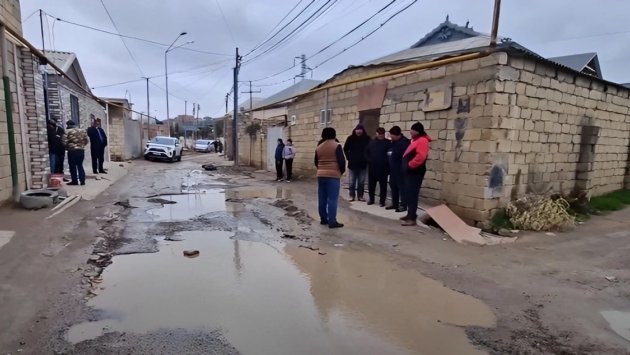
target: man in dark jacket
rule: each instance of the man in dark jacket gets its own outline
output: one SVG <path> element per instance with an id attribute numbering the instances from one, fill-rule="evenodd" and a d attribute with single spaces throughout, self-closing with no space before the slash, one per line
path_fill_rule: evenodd
<path id="1" fill-rule="evenodd" d="M 90 146 L 92 163 L 92 168 L 94 175 L 99 173 L 104 174 L 108 173 L 104 169 L 104 157 L 105 149 L 108 145 L 108 141 L 107 136 L 101 126 L 101 118 L 96 118 L 93 122 L 92 126 L 87 129 L 87 134 L 89 138 L 90 142 Z"/>
<path id="2" fill-rule="evenodd" d="M 402 164 L 402 158 L 405 151 L 410 144 L 410 140 L 403 135 L 400 126 L 394 126 L 389 130 L 392 143 L 389 155 L 390 177 L 390 184 L 392 199 L 392 204 L 385 209 L 394 209 L 398 212 L 405 212 L 407 208 L 407 205 L 402 194 L 404 191 L 404 182 Z"/>
<path id="3" fill-rule="evenodd" d="M 283 153 L 285 145 L 284 144 L 282 139 L 278 139 L 278 143 L 275 152 L 275 164 L 277 175 L 277 177 L 276 181 L 282 181 L 284 180 L 283 173 Z"/>
<path id="4" fill-rule="evenodd" d="M 56 174 L 63 174 L 63 170 L 65 154 L 65 148 L 62 142 L 62 139 L 65 133 L 64 129 L 58 126 L 55 121 L 49 120 L 47 127 L 48 139 L 48 143 L 50 159 L 50 164 L 51 173 Z"/>
<path id="5" fill-rule="evenodd" d="M 365 201 L 363 197 L 364 193 L 365 180 L 367 173 L 367 162 L 365 156 L 366 150 L 371 138 L 366 134 L 363 124 L 357 125 L 352 134 L 347 138 L 343 149 L 348 161 L 349 177 L 349 185 L 350 202 L 354 201 L 356 197 L 360 201 Z"/>
<path id="6" fill-rule="evenodd" d="M 375 193 L 377 182 L 379 186 L 379 205 L 384 208 L 387 196 L 387 181 L 389 173 L 388 151 L 391 149 L 391 142 L 385 138 L 385 128 L 379 127 L 376 131 L 375 139 L 371 140 L 367 147 L 365 156 L 368 163 L 368 193 L 369 197 L 368 201 L 368 205 L 371 205 L 375 203 Z"/>

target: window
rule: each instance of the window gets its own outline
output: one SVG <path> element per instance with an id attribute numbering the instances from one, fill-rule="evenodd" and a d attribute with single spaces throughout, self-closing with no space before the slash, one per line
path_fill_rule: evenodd
<path id="1" fill-rule="evenodd" d="M 331 124 L 332 109 L 327 109 L 329 110 L 321 110 L 320 113 L 320 126 L 323 127 L 327 127 Z"/>
<path id="2" fill-rule="evenodd" d="M 296 115 L 292 115 L 290 119 L 290 123 L 288 123 L 292 126 L 297 124 L 297 119 Z"/>
<path id="3" fill-rule="evenodd" d="M 80 128 L 80 123 L 79 104 L 78 99 L 75 95 L 70 95 L 71 116 L 72 121 L 74 121 L 78 128 L 79 126 Z"/>

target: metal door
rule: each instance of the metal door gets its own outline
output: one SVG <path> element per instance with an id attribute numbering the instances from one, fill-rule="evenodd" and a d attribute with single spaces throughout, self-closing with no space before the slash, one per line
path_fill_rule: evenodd
<path id="1" fill-rule="evenodd" d="M 275 152 L 277 145 L 277 140 L 281 139 L 285 140 L 284 133 L 284 127 L 280 126 L 281 127 L 269 127 L 267 130 L 267 171 L 275 171 Z"/>

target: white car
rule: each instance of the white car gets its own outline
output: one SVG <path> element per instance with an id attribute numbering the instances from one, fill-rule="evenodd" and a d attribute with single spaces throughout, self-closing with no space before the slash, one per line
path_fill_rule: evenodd
<path id="1" fill-rule="evenodd" d="M 201 139 L 196 141 L 194 146 L 194 150 L 198 152 L 205 152 L 209 153 L 210 152 L 214 152 L 214 147 L 213 142 L 215 142 L 211 140 L 207 140 Z"/>
<path id="2" fill-rule="evenodd" d="M 147 160 L 164 160 L 173 162 L 176 161 L 181 161 L 183 151 L 182 146 L 177 138 L 161 136 L 157 136 L 147 143 L 145 148 L 144 157 Z"/>

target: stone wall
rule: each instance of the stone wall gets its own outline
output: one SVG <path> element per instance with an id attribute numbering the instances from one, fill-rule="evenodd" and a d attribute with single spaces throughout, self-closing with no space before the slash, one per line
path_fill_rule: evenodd
<path id="1" fill-rule="evenodd" d="M 421 121 L 433 139 L 428 164 L 429 169 L 421 192 L 423 202 L 431 204 L 445 202 L 454 207 L 460 215 L 471 221 L 482 220 L 487 217 L 495 203 L 487 203 L 484 196 L 489 166 L 483 153 L 488 150 L 482 142 L 489 134 L 485 129 L 490 128 L 493 120 L 489 95 L 493 90 L 499 61 L 507 61 L 506 56 L 495 55 L 488 57 L 404 74 L 365 81 L 333 88 L 308 95 L 296 101 L 289 109 L 289 115 L 297 115 L 298 123 L 291 127 L 294 143 L 302 154 L 296 157 L 295 169 L 305 174 L 314 175 L 312 155 L 321 132 L 320 111 L 326 107 L 326 99 L 332 112 L 331 126 L 337 130 L 338 139 L 343 143 L 358 122 L 357 102 L 360 88 L 384 81 L 388 83 L 378 125 L 388 129 L 395 125 L 400 126 L 409 138 L 408 130 L 414 122 Z M 427 89 L 446 85 L 452 90 L 452 105 L 447 109 L 425 113 L 422 108 L 425 101 Z M 344 77 L 352 79 L 374 73 L 374 70 L 361 69 L 356 73 L 351 70 Z M 468 109 L 460 113 L 459 99 L 469 99 Z"/>
<path id="2" fill-rule="evenodd" d="M 14 52 L 15 54 L 15 46 L 11 41 L 7 40 L 8 60 L 8 75 L 10 83 L 10 90 L 12 101 L 12 108 L 13 127 L 14 133 L 13 137 L 16 147 L 17 168 L 19 185 L 20 190 L 24 190 L 26 183 L 25 166 L 23 158 L 22 160 L 23 149 L 20 119 L 20 114 L 18 98 L 18 86 L 19 62 L 18 65 L 18 72 L 16 74 Z M 6 105 L 5 98 L 4 87 L 0 81 L 0 202 L 10 198 L 12 193 L 12 173 L 10 165 L 9 142 Z M 0 60 L 0 73 L 2 69 L 2 64 Z"/>
<path id="3" fill-rule="evenodd" d="M 97 101 L 80 88 L 78 88 L 71 82 L 66 79 L 56 75 L 48 75 L 48 87 L 49 107 L 51 119 L 64 123 L 72 118 L 71 103 L 71 95 L 77 97 L 79 105 L 79 122 L 79 126 L 86 129 L 92 124 L 91 117 L 100 118 L 105 122 L 105 108 Z"/>
<path id="4" fill-rule="evenodd" d="M 28 127 L 28 142 L 32 188 L 44 188 L 48 183 L 46 178 L 50 172 L 48 148 L 45 105 L 44 94 L 44 85 L 42 76 L 38 73 L 39 61 L 27 48 L 21 48 L 22 60 L 22 68 L 24 92 L 25 111 Z"/>
<path id="5" fill-rule="evenodd" d="M 21 13 L 20 4 L 19 0 L 0 0 L 0 20 L 4 23 L 10 28 L 22 35 Z"/>
<path id="6" fill-rule="evenodd" d="M 527 193 L 557 193 L 568 194 L 575 189 L 590 192 L 593 196 L 624 188 L 628 173 L 628 149 L 630 145 L 630 90 L 623 87 L 530 59 L 511 56 L 507 65 L 501 67 L 501 74 L 495 84 L 496 93 L 492 96 L 493 114 L 498 120 L 493 129 L 498 152 L 510 152 L 504 192 L 502 201 Z"/>

